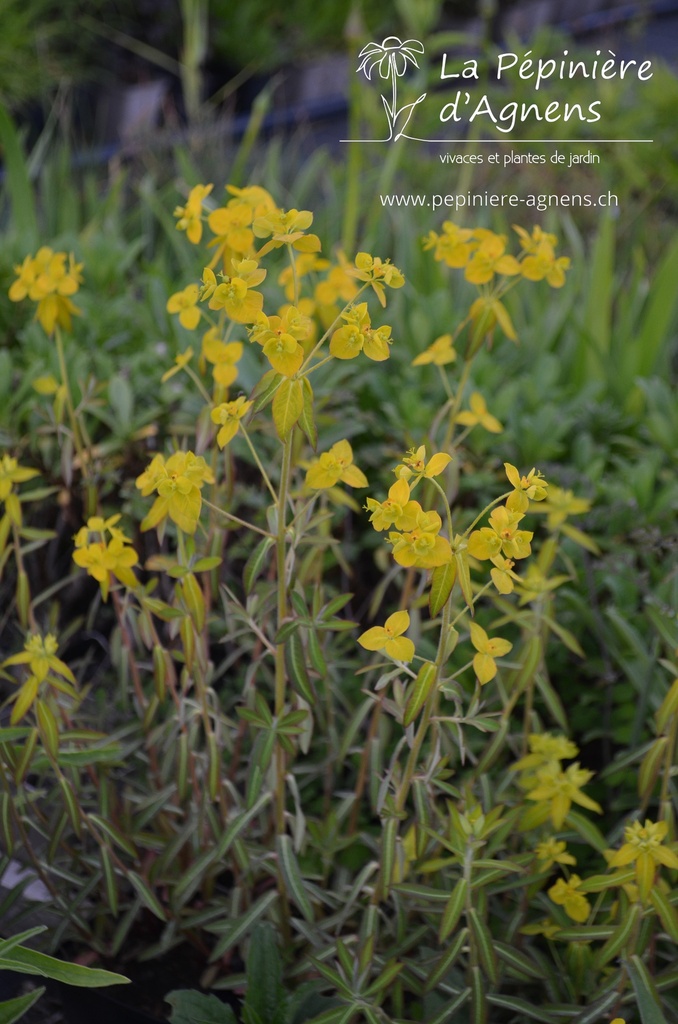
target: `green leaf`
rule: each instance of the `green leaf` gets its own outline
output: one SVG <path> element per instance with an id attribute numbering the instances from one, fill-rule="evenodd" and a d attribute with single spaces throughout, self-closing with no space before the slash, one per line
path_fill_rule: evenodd
<path id="1" fill-rule="evenodd" d="M 282 966 L 277 944 L 275 930 L 268 922 L 259 922 L 253 931 L 250 940 L 247 962 L 247 992 L 243 1011 L 254 1011 L 264 1024 L 285 1024 L 287 1013 L 287 995 L 282 983 Z"/>
<path id="2" fill-rule="evenodd" d="M 421 667 L 414 681 L 411 685 L 411 690 L 404 711 L 403 724 L 406 728 L 415 720 L 423 707 L 436 681 L 437 669 L 436 665 L 430 662 L 425 662 Z"/>
<path id="3" fill-rule="evenodd" d="M 315 704 L 315 695 L 311 685 L 306 666 L 306 656 L 302 640 L 299 631 L 295 631 L 287 639 L 286 652 L 291 678 L 296 687 L 303 697 L 311 704 Z"/>
<path id="4" fill-rule="evenodd" d="M 285 378 L 277 389 L 273 400 L 272 409 L 273 421 L 279 437 L 283 442 L 287 438 L 302 414 L 304 404 L 302 380 L 297 380 Z"/>
<path id="5" fill-rule="evenodd" d="M 129 983 L 129 978 L 101 969 L 91 968 L 65 962 L 34 950 L 17 945 L 11 952 L 8 958 L 0 957 L 0 969 L 8 969 L 22 973 L 43 976 L 73 986 L 90 988 Z"/>
<path id="6" fill-rule="evenodd" d="M 17 131 L 4 106 L 0 103 L 0 147 L 2 151 L 7 186 L 12 206 L 12 215 L 17 234 L 21 239 L 25 250 L 29 251 L 33 249 L 39 238 L 33 188 L 30 181 L 27 164 L 22 151 Z"/>
<path id="7" fill-rule="evenodd" d="M 243 573 L 243 581 L 246 594 L 250 594 L 257 578 L 264 568 L 267 562 L 270 549 L 274 543 L 274 538 L 266 537 L 258 544 L 247 560 Z"/>
<path id="8" fill-rule="evenodd" d="M 437 616 L 446 603 L 453 588 L 457 573 L 457 563 L 454 561 L 434 568 L 431 578 L 431 587 L 429 597 L 429 609 L 431 617 Z"/>
<path id="9" fill-rule="evenodd" d="M 161 904 L 146 882 L 137 874 L 133 871 L 128 871 L 127 876 L 142 902 L 159 920 L 163 921 L 167 920 L 166 914 Z"/>
<path id="10" fill-rule="evenodd" d="M 535 1007 L 520 998 L 504 995 L 498 995 L 490 994 L 487 998 L 491 1005 L 499 1006 L 512 1011 L 515 1014 L 520 1015 L 520 1019 L 526 1018 L 536 1020 L 543 1024 L 559 1024 L 559 1018 L 549 1015 L 541 1008 Z"/>
<path id="11" fill-rule="evenodd" d="M 317 427 L 315 422 L 313 406 L 313 393 L 310 383 L 306 377 L 303 378 L 303 409 L 299 420 L 299 424 L 314 451 L 316 450 L 318 438 Z"/>
<path id="12" fill-rule="evenodd" d="M 294 851 L 291 836 L 281 835 L 277 837 L 276 845 L 279 862 L 288 891 L 294 900 L 307 922 L 313 923 L 314 919 L 313 910 L 307 895 Z"/>
<path id="13" fill-rule="evenodd" d="M 468 887 L 468 883 L 466 879 L 460 878 L 457 882 L 449 898 L 444 911 L 439 928 L 438 937 L 438 942 L 443 943 L 452 932 L 456 926 L 464 909 Z"/>
<path id="14" fill-rule="evenodd" d="M 491 933 L 473 906 L 466 914 L 469 925 L 471 941 L 476 948 L 483 971 L 492 984 L 496 986 L 497 976 L 497 968 L 495 951 Z"/>
<path id="15" fill-rule="evenodd" d="M 262 409 L 272 400 L 274 395 L 283 379 L 283 376 L 274 370 L 270 370 L 266 372 L 255 386 L 250 396 L 250 400 L 253 401 L 252 414 L 259 412 Z"/>
<path id="16" fill-rule="evenodd" d="M 45 991 L 43 986 L 21 996 L 8 1000 L 0 1002 L 0 1024 L 13 1024 L 17 1021 L 38 1001 Z"/>
<path id="17" fill-rule="evenodd" d="M 132 420 L 134 399 L 132 390 L 126 378 L 121 373 L 116 373 L 111 377 L 108 388 L 108 396 L 110 404 L 121 432 L 126 433 L 130 428 Z"/>
<path id="18" fill-rule="evenodd" d="M 642 915 L 642 911 L 638 904 L 632 904 L 624 920 L 619 924 L 605 944 L 596 954 L 594 961 L 595 966 L 599 970 L 610 960 L 617 956 L 625 947 L 636 926 L 638 917 Z"/>
<path id="19" fill-rule="evenodd" d="M 678 915 L 672 904 L 664 893 L 658 887 L 653 887 L 650 892 L 650 899 L 656 911 L 659 916 L 663 927 L 675 943 L 678 943 Z"/>
<path id="20" fill-rule="evenodd" d="M 170 1024 L 237 1024 L 233 1010 L 215 996 L 192 990 L 174 990 L 165 997 L 165 1001 L 173 1008 L 169 1020 Z"/>
<path id="21" fill-rule="evenodd" d="M 634 990 L 642 1024 L 667 1024 L 666 1020 L 662 1011 L 660 1002 L 651 977 L 645 965 L 637 955 L 632 955 L 624 964 L 629 975 Z"/>

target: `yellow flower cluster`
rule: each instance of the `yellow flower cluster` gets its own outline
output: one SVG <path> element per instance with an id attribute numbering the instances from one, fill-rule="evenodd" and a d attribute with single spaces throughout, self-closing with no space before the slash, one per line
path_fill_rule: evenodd
<path id="1" fill-rule="evenodd" d="M 100 516 L 90 517 L 74 538 L 75 550 L 73 554 L 73 560 L 100 584 L 103 600 L 107 600 L 112 575 L 128 588 L 135 588 L 138 582 L 131 568 L 138 563 L 138 556 L 129 539 L 117 526 L 122 515 L 117 514 L 105 519 Z"/>
<path id="2" fill-rule="evenodd" d="M 201 490 L 205 483 L 214 483 L 213 473 L 202 456 L 197 456 L 192 452 L 177 451 L 166 460 L 161 454 L 157 454 L 144 472 L 136 479 L 136 485 L 144 497 L 157 490 L 159 496 L 140 525 L 143 532 L 158 525 L 168 516 L 183 532 L 191 534 L 196 530 L 202 506 Z"/>
<path id="3" fill-rule="evenodd" d="M 333 445 L 329 451 L 323 453 L 311 463 L 306 476 L 306 484 L 313 489 L 328 489 L 334 487 L 337 483 L 342 482 L 352 487 L 368 487 L 368 481 L 364 474 L 357 466 L 353 465 L 353 453 L 350 443 L 346 440 L 341 440 Z"/>
<path id="4" fill-rule="evenodd" d="M 609 867 L 622 867 L 634 863 L 639 896 L 641 900 L 646 901 L 653 886 L 657 869 L 660 865 L 678 870 L 678 854 L 663 843 L 668 834 L 668 825 L 666 821 L 652 822 L 646 818 L 644 825 L 637 821 L 625 828 L 624 835 L 625 843 L 608 860 Z"/>
<path id="5" fill-rule="evenodd" d="M 569 257 L 556 257 L 557 239 L 553 235 L 545 233 L 537 225 L 530 234 L 519 226 L 514 228 L 519 237 L 522 252 L 516 257 L 506 252 L 508 238 L 484 228 L 468 229 L 462 228 L 450 221 L 444 221 L 441 234 L 432 230 L 424 240 L 424 249 L 433 250 L 434 258 L 452 268 L 464 269 L 466 279 L 471 283 L 478 285 L 490 284 L 495 276 L 514 277 L 518 275 L 530 281 L 546 280 L 552 287 L 561 287 L 565 281 L 565 273 L 570 263 Z"/>
<path id="6" fill-rule="evenodd" d="M 13 707 L 10 719 L 12 725 L 22 720 L 36 701 L 41 685 L 47 681 L 55 688 L 74 698 L 78 695 L 73 688 L 76 684 L 76 680 L 71 670 L 62 660 L 57 657 L 58 643 L 54 635 L 49 633 L 44 637 L 36 633 L 29 636 L 25 642 L 23 651 L 5 660 L 0 668 L 16 665 L 27 665 L 30 673 L 13 698 Z"/>
<path id="7" fill-rule="evenodd" d="M 55 252 L 45 245 L 39 249 L 35 256 L 26 256 L 22 264 L 14 267 L 17 278 L 9 288 L 9 299 L 17 303 L 27 297 L 38 303 L 36 317 L 48 335 L 52 334 L 57 324 L 70 331 L 73 315 L 79 315 L 80 311 L 70 298 L 77 292 L 82 281 L 82 265 L 75 262 L 74 255 L 63 252 Z"/>
<path id="8" fill-rule="evenodd" d="M 593 777 L 593 771 L 581 768 L 577 761 L 563 770 L 561 761 L 576 756 L 578 749 L 573 742 L 562 736 L 553 736 L 549 733 L 531 734 L 528 738 L 530 753 L 515 763 L 513 769 L 524 773 L 518 782 L 526 791 L 527 799 L 535 801 L 536 806 L 527 811 L 523 817 L 522 824 L 524 828 L 535 828 L 550 818 L 556 830 L 561 828 L 573 803 L 602 814 L 600 805 L 580 791 Z"/>
<path id="9" fill-rule="evenodd" d="M 38 475 L 37 470 L 19 466 L 17 459 L 5 453 L 0 459 L 0 502 L 5 502 L 6 515 L 9 521 L 13 522 L 16 526 L 21 526 L 22 521 L 20 500 L 14 492 L 14 485 L 31 479 Z"/>

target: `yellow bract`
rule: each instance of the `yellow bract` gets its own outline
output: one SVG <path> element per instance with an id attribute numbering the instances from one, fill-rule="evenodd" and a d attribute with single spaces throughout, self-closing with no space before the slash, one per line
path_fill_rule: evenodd
<path id="1" fill-rule="evenodd" d="M 512 649 L 512 643 L 499 637 L 489 638 L 487 633 L 476 622 L 470 622 L 470 633 L 471 641 L 477 652 L 473 659 L 473 667 L 480 684 L 484 685 L 495 677 L 497 673 L 496 658 L 502 657 Z"/>
<path id="2" fill-rule="evenodd" d="M 397 661 L 409 662 L 414 658 L 415 648 L 413 641 L 401 635 L 409 628 L 410 622 L 409 612 L 401 610 L 388 617 L 383 627 L 377 626 L 366 631 L 358 639 L 358 643 L 368 651 L 378 651 L 382 650 L 390 657 Z"/>
<path id="3" fill-rule="evenodd" d="M 203 200 L 209 195 L 213 188 L 213 184 L 203 185 L 198 184 L 191 189 L 185 206 L 176 206 L 174 216 L 178 218 L 176 228 L 181 231 L 185 231 L 190 242 L 196 245 L 202 240 L 202 208 Z"/>
<path id="4" fill-rule="evenodd" d="M 611 856 L 608 862 L 610 867 L 622 867 L 635 862 L 636 880 L 641 900 L 647 900 L 654 882 L 657 867 L 661 865 L 678 870 L 678 855 L 671 849 L 663 844 L 668 832 L 668 825 L 666 821 L 652 822 L 647 818 L 642 826 L 638 820 L 625 828 L 624 837 L 625 841 L 621 848 Z"/>
<path id="5" fill-rule="evenodd" d="M 582 880 L 578 875 L 572 874 L 568 880 L 560 879 L 548 890 L 548 895 L 554 903 L 562 906 L 569 917 L 580 924 L 586 921 L 590 912 L 590 904 L 585 895 L 579 889 Z"/>
<path id="6" fill-rule="evenodd" d="M 599 804 L 580 792 L 582 786 L 589 782 L 594 772 L 580 768 L 578 762 L 570 766 L 563 772 L 558 764 L 548 764 L 536 772 L 536 783 L 527 794 L 527 798 L 544 805 L 545 818 L 550 816 L 555 828 L 560 830 L 573 802 L 597 813 L 603 813 Z"/>
<path id="7" fill-rule="evenodd" d="M 499 420 L 497 419 L 488 412 L 486 403 L 483 397 L 477 392 L 473 392 L 469 399 L 470 409 L 457 414 L 455 421 L 462 425 L 472 427 L 476 425 L 480 425 L 490 432 L 495 433 L 502 433 L 503 427 Z"/>
<path id="8" fill-rule="evenodd" d="M 489 526 L 472 532 L 468 541 L 468 550 L 470 555 L 481 560 L 491 559 L 501 553 L 511 559 L 520 559 L 530 556 L 533 532 L 517 529 L 517 524 L 524 518 L 524 514 L 511 511 L 502 505 L 492 511 L 489 518 Z"/>
<path id="9" fill-rule="evenodd" d="M 82 280 L 81 272 L 83 264 L 77 264 L 72 253 L 68 255 L 64 252 L 55 252 L 45 245 L 39 249 L 35 257 L 26 256 L 22 264 L 14 267 L 17 278 L 10 287 L 9 294 L 11 301 L 20 301 L 27 296 L 38 303 L 36 317 L 47 334 L 51 334 L 57 324 L 70 331 L 72 315 L 79 315 L 80 311 L 71 300 L 70 296 L 76 293 Z"/>
<path id="10" fill-rule="evenodd" d="M 204 458 L 192 452 L 176 452 L 165 461 L 162 455 L 156 455 L 145 472 L 137 478 L 136 485 L 145 497 L 157 489 L 159 496 L 141 524 L 141 530 L 145 531 L 156 526 L 169 516 L 183 532 L 194 533 L 197 527 L 202 501 L 200 491 L 205 483 L 214 483 L 214 477 Z"/>
<path id="11" fill-rule="evenodd" d="M 252 405 L 252 401 L 246 400 L 242 395 L 233 401 L 221 404 L 213 409 L 210 414 L 212 422 L 221 426 L 217 434 L 217 443 L 221 449 L 229 443 L 239 430 L 240 422 Z"/>
<path id="12" fill-rule="evenodd" d="M 547 871 L 556 863 L 575 866 L 577 861 L 571 854 L 567 853 L 566 843 L 551 837 L 542 842 L 538 843 L 535 849 L 535 853 L 537 858 L 540 862 L 540 870 Z"/>
<path id="13" fill-rule="evenodd" d="M 306 475 L 306 484 L 310 487 L 316 489 L 328 489 L 334 486 L 340 481 L 352 487 L 368 487 L 368 481 L 364 474 L 357 466 L 353 465 L 353 454 L 351 446 L 346 439 L 335 443 L 329 451 L 321 454 L 310 466 Z"/>
<path id="14" fill-rule="evenodd" d="M 394 526 L 398 530 L 409 531 L 415 528 L 418 514 L 422 511 L 421 505 L 416 501 L 410 499 L 410 488 L 406 480 L 401 478 L 394 483 L 389 490 L 387 499 L 382 503 L 368 497 L 366 501 L 366 509 L 371 512 L 370 520 L 375 530 L 380 532 Z"/>
<path id="15" fill-rule="evenodd" d="M 506 506 L 510 511 L 525 513 L 529 506 L 529 501 L 543 501 L 547 495 L 548 484 L 536 469 L 532 468 L 527 476 L 521 476 L 515 466 L 508 463 L 504 463 L 507 478 L 514 488 L 514 492 L 509 497 L 506 502 Z"/>
<path id="16" fill-rule="evenodd" d="M 179 314 L 179 320 L 183 327 L 189 330 L 195 329 L 198 325 L 201 315 L 197 304 L 199 296 L 199 290 L 197 284 L 189 284 L 186 288 L 171 295 L 166 304 L 167 311 L 171 314 Z"/>
<path id="17" fill-rule="evenodd" d="M 383 361 L 389 357 L 389 350 L 391 327 L 383 326 L 376 330 L 372 328 L 367 303 L 361 303 L 342 314 L 342 318 L 347 321 L 346 325 L 335 331 L 330 339 L 330 354 L 339 359 L 352 359 L 364 351 L 365 355 L 374 361 Z"/>
<path id="18" fill-rule="evenodd" d="M 457 353 L 453 346 L 453 339 L 451 334 L 444 334 L 439 337 L 425 350 L 416 357 L 412 362 L 413 366 L 426 365 L 432 363 L 439 366 L 447 365 L 455 361 L 457 357 Z"/>

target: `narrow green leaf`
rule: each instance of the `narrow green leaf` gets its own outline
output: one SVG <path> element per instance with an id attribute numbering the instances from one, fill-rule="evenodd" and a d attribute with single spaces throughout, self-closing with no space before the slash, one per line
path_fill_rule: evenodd
<path id="1" fill-rule="evenodd" d="M 286 655 L 292 681 L 304 699 L 311 704 L 315 704 L 315 695 L 311 685 L 306 666 L 306 655 L 299 631 L 295 631 L 289 636 L 286 646 Z"/>
<path id="2" fill-rule="evenodd" d="M 416 678 L 411 686 L 403 717 L 403 724 L 406 728 L 415 720 L 423 707 L 436 681 L 437 669 L 436 665 L 430 662 L 425 662 L 421 667 Z"/>
<path id="3" fill-rule="evenodd" d="M 447 975 L 460 953 L 468 937 L 468 929 L 464 926 L 459 932 L 449 948 L 444 952 L 433 971 L 431 971 L 426 981 L 426 991 L 434 991 L 437 986 Z"/>
<path id="4" fill-rule="evenodd" d="M 233 1010 L 214 995 L 192 990 L 176 990 L 169 993 L 165 996 L 165 1000 L 173 1008 L 169 1020 L 170 1024 L 237 1024 Z"/>
<path id="5" fill-rule="evenodd" d="M 605 944 L 595 955 L 594 964 L 598 970 L 615 957 L 625 948 L 636 926 L 637 919 L 642 915 L 642 911 L 637 904 L 632 904 L 624 920 L 619 924 Z"/>
<path id="6" fill-rule="evenodd" d="M 161 904 L 146 882 L 138 874 L 133 871 L 128 871 L 127 876 L 143 904 L 161 921 L 167 921 L 166 914 Z"/>
<path id="7" fill-rule="evenodd" d="M 499 995 L 489 994 L 487 998 L 488 1002 L 492 1005 L 499 1006 L 520 1015 L 520 1019 L 526 1018 L 536 1020 L 543 1024 L 559 1024 L 560 1019 L 546 1013 L 542 1008 L 538 1008 L 533 1006 L 522 999 L 505 995 Z"/>
<path id="8" fill-rule="evenodd" d="M 277 836 L 276 845 L 279 863 L 288 890 L 307 922 L 314 923 L 314 913 L 306 892 L 293 847 L 291 837 L 286 835 Z"/>
<path id="9" fill-rule="evenodd" d="M 0 1002 L 0 1024 L 13 1024 L 26 1014 L 27 1011 L 38 1001 L 45 991 L 45 987 L 40 987 L 21 996 Z"/>
<path id="10" fill-rule="evenodd" d="M 252 590 L 254 583 L 267 564 L 270 550 L 274 542 L 273 538 L 266 537 L 257 545 L 247 560 L 243 573 L 243 583 L 246 594 L 250 594 Z"/>
<path id="11" fill-rule="evenodd" d="M 317 427 L 315 422 L 313 404 L 313 393 L 310 383 L 305 376 L 303 379 L 303 407 L 299 422 L 301 428 L 308 440 L 312 448 L 316 451 L 318 438 Z"/>
<path id="12" fill-rule="evenodd" d="M 279 386 L 284 379 L 282 375 L 271 369 L 265 373 L 255 386 L 250 395 L 250 400 L 253 401 L 252 414 L 257 413 L 272 401 L 273 397 Z"/>
<path id="13" fill-rule="evenodd" d="M 632 984 L 641 1018 L 642 1024 L 667 1024 L 653 981 L 643 961 L 637 955 L 633 955 L 624 963 Z"/>
<path id="14" fill-rule="evenodd" d="M 429 609 L 431 617 L 437 616 L 446 603 L 453 588 L 457 573 L 457 563 L 454 561 L 441 566 L 436 567 L 433 571 L 431 578 L 431 587 L 429 597 Z"/>
<path id="15" fill-rule="evenodd" d="M 464 909 L 468 887 L 468 881 L 464 878 L 460 878 L 457 882 L 447 902 L 440 924 L 438 934 L 438 941 L 442 944 L 453 931 L 457 924 Z"/>
<path id="16" fill-rule="evenodd" d="M 678 943 L 678 914 L 672 904 L 664 893 L 656 886 L 650 890 L 650 898 L 652 903 L 660 918 L 663 928 L 670 936 L 675 943 Z"/>
<path id="17" fill-rule="evenodd" d="M 467 919 L 470 927 L 471 941 L 476 947 L 482 969 L 494 986 L 497 980 L 497 968 L 495 952 L 491 933 L 473 906 L 467 913 Z"/>
<path id="18" fill-rule="evenodd" d="M 100 969 L 91 968 L 65 962 L 34 950 L 20 946 L 14 948 L 10 955 L 11 959 L 3 959 L 0 964 L 0 968 L 14 970 L 21 973 L 39 975 L 77 987 L 100 987 L 117 984 L 128 984 L 129 979 L 121 975 Z"/>

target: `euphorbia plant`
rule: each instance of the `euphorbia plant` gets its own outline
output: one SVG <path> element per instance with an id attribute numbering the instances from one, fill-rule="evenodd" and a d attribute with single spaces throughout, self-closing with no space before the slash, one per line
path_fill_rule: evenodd
<path id="1" fill-rule="evenodd" d="M 585 507 L 541 474 L 506 463 L 493 500 L 457 500 L 467 437 L 472 430 L 503 430 L 473 380 L 478 353 L 498 333 L 517 339 L 504 297 L 516 286 L 564 286 L 567 264 L 550 233 L 518 229 L 520 250 L 512 255 L 505 235 L 446 223 L 424 245 L 477 289 L 465 317 L 415 357 L 415 365 L 436 365 L 446 396 L 425 437 L 403 454 L 387 484 L 369 485 L 366 469 L 382 459 L 356 443 L 347 412 L 332 395 L 337 373 L 353 359 L 386 364 L 400 330 L 381 322 L 381 310 L 406 278 L 387 259 L 368 253 L 322 258 L 310 211 L 280 209 L 262 187 L 229 188 L 226 203 L 207 211 L 214 189 L 197 185 L 176 215 L 191 244 L 202 244 L 205 223 L 213 236 L 192 282 L 169 297 L 166 309 L 190 333 L 205 328 L 200 345 L 187 345 L 161 379 L 173 389 L 183 373 L 204 405 L 195 422 L 176 422 L 172 444 L 152 451 L 121 509 L 90 508 L 74 539 L 74 563 L 95 581 L 101 600 L 114 606 L 110 650 L 121 686 L 120 699 L 84 700 L 88 673 L 62 659 L 55 637 L 40 630 L 43 603 L 25 592 L 17 604 L 33 633 L 4 666 L 24 672 L 10 731 L 1 736 L 5 840 L 22 845 L 79 935 L 105 955 L 140 950 L 134 924 L 153 922 L 151 953 L 188 939 L 204 954 L 207 983 L 217 978 L 260 919 L 273 919 L 293 956 L 292 976 L 311 972 L 332 990 L 335 1002 L 322 1021 L 463 1019 L 511 1021 L 521 1016 L 554 1021 L 563 1005 L 575 1021 L 595 996 L 601 1020 L 633 998 L 661 1005 L 646 977 L 650 961 L 662 992 L 669 989 L 671 945 L 678 933 L 668 880 L 678 861 L 668 829 L 676 686 L 667 693 L 644 782 L 661 782 L 661 817 L 606 839 L 593 822 L 602 805 L 585 791 L 594 776 L 568 732 L 567 714 L 549 677 L 548 654 L 552 640 L 580 654 L 579 642 L 557 620 L 556 594 L 571 574 L 560 540 L 596 548 L 593 540 L 566 521 Z M 375 560 L 385 574 L 373 614 L 358 625 L 341 613 L 352 605 L 340 574 L 362 581 L 342 551 L 340 515 L 380 535 Z M 31 480 L 11 462 L 2 540 L 20 572 L 26 555 L 15 505 Z M 271 307 L 271 268 L 286 300 Z M 542 542 L 533 515 L 545 512 L 548 537 Z M 69 888 L 70 906 L 57 891 L 56 878 Z M 18 788 L 30 774 L 33 790 Z"/>

